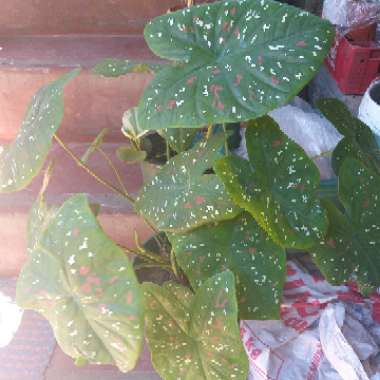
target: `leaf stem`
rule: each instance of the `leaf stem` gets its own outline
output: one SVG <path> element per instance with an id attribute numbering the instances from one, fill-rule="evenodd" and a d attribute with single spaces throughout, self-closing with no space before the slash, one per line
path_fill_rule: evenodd
<path id="1" fill-rule="evenodd" d="M 108 164 L 112 171 L 114 172 L 115 176 L 125 195 L 129 195 L 130 196 L 121 178 L 121 176 L 115 165 L 113 163 L 109 156 L 104 152 L 104 150 L 99 147 L 95 149 L 103 156 L 103 157 Z"/>
<path id="2" fill-rule="evenodd" d="M 122 247 L 127 253 L 135 255 L 151 261 L 156 263 L 161 264 L 168 265 L 167 261 L 166 261 L 159 256 L 151 252 L 144 249 L 145 250 L 136 249 L 138 250 L 131 249 L 126 247 Z"/>
<path id="3" fill-rule="evenodd" d="M 126 194 L 122 191 L 117 188 L 106 180 L 102 178 L 96 173 L 88 166 L 84 163 L 82 161 L 56 134 L 55 133 L 54 138 L 57 142 L 68 155 L 74 160 L 76 164 L 87 172 L 91 176 L 97 181 L 103 185 L 117 194 L 127 199 L 130 203 L 134 204 L 135 200 L 128 194 Z"/>
<path id="4" fill-rule="evenodd" d="M 223 126 L 223 130 L 225 135 L 225 155 L 228 156 L 229 154 L 228 140 L 227 133 L 226 124 L 224 123 L 221 125 Z"/>
<path id="5" fill-rule="evenodd" d="M 213 130 L 213 124 L 209 124 L 208 127 L 206 135 L 206 140 L 207 140 L 211 137 Z"/>
<path id="6" fill-rule="evenodd" d="M 170 257 L 171 267 L 173 272 L 177 279 L 180 279 L 176 260 L 173 249 L 170 253 Z"/>
<path id="7" fill-rule="evenodd" d="M 171 272 L 172 272 L 172 269 L 170 265 L 151 264 L 147 263 L 143 263 L 134 266 L 134 269 L 137 270 L 148 268 L 157 268 L 157 267 L 168 271 Z"/>

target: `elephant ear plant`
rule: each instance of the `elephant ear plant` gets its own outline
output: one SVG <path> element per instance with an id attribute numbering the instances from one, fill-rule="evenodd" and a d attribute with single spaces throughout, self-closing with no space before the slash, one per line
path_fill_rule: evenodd
<path id="1" fill-rule="evenodd" d="M 38 92 L 31 102 L 21 129 L 14 142 L 2 149 L 0 155 L 0 192 L 22 190 L 40 172 L 53 140 L 90 175 L 129 202 L 151 227 L 153 236 L 147 244 L 141 244 L 136 236 L 136 249 L 116 245 L 102 230 L 85 194 L 74 195 L 59 206 L 45 204 L 44 195 L 51 172 L 47 171 L 43 188 L 30 214 L 28 233 L 28 260 L 18 279 L 17 300 L 20 306 L 40 312 L 50 321 L 59 344 L 77 363 L 113 364 L 124 372 L 134 369 L 146 336 L 155 369 L 165 379 L 247 379 L 248 363 L 240 338 L 238 319 L 279 319 L 286 264 L 286 248 L 310 250 L 329 279 L 343 281 L 356 277 L 366 290 L 379 285 L 375 253 L 379 239 L 379 226 L 377 156 L 370 154 L 371 160 L 360 161 L 367 146 L 359 134 L 348 132 L 336 155 L 344 163 L 339 163 L 339 197 L 344 208 L 319 200 L 319 171 L 303 150 L 287 137 L 266 114 L 289 101 L 309 82 L 320 67 L 334 37 L 333 28 L 328 23 L 297 8 L 271 0 L 241 0 L 219 2 L 186 8 L 154 19 L 145 28 L 145 38 L 152 51 L 170 62 L 165 64 L 137 63 L 110 59 L 97 65 L 94 74 L 116 77 L 132 71 L 155 73 L 137 108 L 128 111 L 123 117 L 123 132 L 131 144 L 118 150 L 118 157 L 127 162 L 160 162 L 160 170 L 144 186 L 136 199 L 121 184 L 119 188 L 97 175 L 87 164 L 88 157 L 101 146 L 105 131 L 101 133 L 82 158 L 76 156 L 59 137 L 57 131 L 63 116 L 63 91 L 66 84 L 80 73 L 74 70 Z M 246 126 L 249 161 L 230 154 L 231 136 Z M 163 270 L 169 282 L 146 283 L 141 272 Z M 161 144 L 160 160 L 154 150 Z"/>

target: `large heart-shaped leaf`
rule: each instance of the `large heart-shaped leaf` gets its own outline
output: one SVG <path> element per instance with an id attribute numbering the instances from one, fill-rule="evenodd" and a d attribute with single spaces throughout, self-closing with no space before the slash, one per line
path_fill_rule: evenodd
<path id="1" fill-rule="evenodd" d="M 324 99 L 318 102 L 318 107 L 324 115 L 337 129 L 344 137 L 337 146 L 333 153 L 332 164 L 334 171 L 338 176 L 339 170 L 345 159 L 348 157 L 356 158 L 380 174 L 380 151 L 375 138 L 370 128 L 360 120 L 353 116 L 345 104 L 337 99 Z"/>
<path id="2" fill-rule="evenodd" d="M 172 283 L 167 283 L 162 287 L 152 284 L 144 284 L 144 293 L 146 301 L 146 321 L 148 341 L 152 356 L 152 361 L 156 370 L 164 380 L 186 380 L 190 379 L 205 380 L 217 379 L 222 380 L 232 379 L 241 380 L 247 380 L 248 365 L 247 358 L 241 342 L 237 320 L 238 316 L 234 280 L 232 272 L 226 271 L 211 278 L 193 295 L 190 290 Z"/>
<path id="3" fill-rule="evenodd" d="M 64 112 L 63 95 L 64 88 L 67 83 L 79 74 L 80 70 L 76 69 L 64 75 L 54 82 L 44 87 L 37 92 L 30 103 L 20 130 L 17 135 L 15 140 L 8 146 L 2 149 L 0 153 L 0 192 L 10 192 L 17 191 L 27 186 L 31 181 L 39 172 L 43 165 L 51 145 L 52 139 L 62 120 Z"/>
<path id="4" fill-rule="evenodd" d="M 81 361 L 102 364 L 116 364 L 120 370 L 126 372 L 134 367 L 139 356 L 143 339 L 143 304 L 139 286 L 131 265 L 124 252 L 105 235 L 93 214 L 85 196 L 80 194 L 69 199 L 52 215 L 39 233 L 38 241 L 34 240 L 29 250 L 29 259 L 22 271 L 17 284 L 17 302 L 22 308 L 35 310 L 41 313 L 50 321 L 59 344 L 66 354 Z M 46 216 L 46 208 L 41 214 Z M 46 217 L 41 218 L 46 221 Z"/>
<path id="5" fill-rule="evenodd" d="M 178 264 L 183 269 L 194 288 L 201 286 L 203 282 L 215 274 L 227 269 L 231 270 L 235 275 L 240 319 L 280 319 L 279 309 L 285 277 L 286 256 L 284 250 L 275 244 L 248 213 L 244 213 L 236 219 L 202 227 L 184 235 L 170 234 L 169 238 L 173 246 Z"/>
<path id="6" fill-rule="evenodd" d="M 145 129 L 157 129 L 182 126 L 193 127 L 215 123 L 232 122 L 252 119 L 263 115 L 275 108 L 286 103 L 302 89 L 314 76 L 327 53 L 334 35 L 332 26 L 328 22 L 299 9 L 273 0 L 240 0 L 219 2 L 192 7 L 159 17 L 150 22 L 145 29 L 145 38 L 152 51 L 159 56 L 177 62 L 177 65 L 165 68 L 157 74 L 142 98 L 139 107 L 141 123 Z"/>
<path id="7" fill-rule="evenodd" d="M 339 180 L 339 197 L 345 207 L 346 213 L 342 214 L 333 204 L 327 203 L 327 209 L 329 214 L 330 224 L 326 239 L 320 245 L 313 249 L 313 255 L 320 268 L 330 282 L 334 284 L 339 284 L 345 281 L 352 280 L 357 281 L 362 291 L 366 293 L 380 286 L 380 259 L 379 255 L 380 239 L 380 203 L 379 198 L 380 178 L 370 169 L 360 162 L 348 157 L 341 166 Z"/>
<path id="8" fill-rule="evenodd" d="M 223 181 L 229 194 L 236 203 L 250 212 L 256 220 L 268 233 L 276 243 L 284 247 L 291 247 L 303 249 L 309 248 L 321 240 L 327 228 L 327 219 L 325 213 L 316 197 L 320 181 L 320 175 L 317 167 L 307 156 L 301 147 L 287 137 L 280 129 L 274 120 L 267 116 L 250 123 L 246 135 L 249 161 L 234 156 L 226 157 L 218 161 L 214 167 L 217 173 Z"/>
<path id="9" fill-rule="evenodd" d="M 161 230 L 166 231 L 185 231 L 212 222 L 234 218 L 241 210 L 230 200 L 220 179 L 215 174 L 203 174 L 207 169 L 211 168 L 217 158 L 221 157 L 220 150 L 224 143 L 225 136 L 222 132 L 213 136 L 207 141 L 202 141 L 193 148 L 176 156 L 165 165 L 151 183 L 144 187 L 136 201 L 136 210 L 142 214 Z"/>
<path id="10" fill-rule="evenodd" d="M 131 73 L 153 73 L 157 72 L 162 69 L 163 65 L 162 64 L 147 62 L 142 62 L 110 58 L 108 58 L 99 62 L 92 70 L 93 74 L 100 75 L 106 77 L 117 77 Z"/>

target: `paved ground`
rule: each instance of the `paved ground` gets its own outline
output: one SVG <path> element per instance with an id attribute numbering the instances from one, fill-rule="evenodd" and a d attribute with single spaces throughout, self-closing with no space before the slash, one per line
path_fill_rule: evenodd
<path id="1" fill-rule="evenodd" d="M 151 366 L 149 359 L 149 354 L 145 351 L 136 369 L 132 372 L 127 374 L 123 374 L 113 367 L 109 366 L 89 366 L 81 368 L 78 368 L 74 365 L 72 360 L 64 354 L 62 352 L 58 347 L 53 356 L 49 366 L 45 374 L 44 380 L 160 380 L 160 378 L 154 371 Z"/>

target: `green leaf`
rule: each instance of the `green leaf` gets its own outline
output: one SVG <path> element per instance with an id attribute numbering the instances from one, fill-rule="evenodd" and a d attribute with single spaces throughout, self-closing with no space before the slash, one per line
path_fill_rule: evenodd
<path id="1" fill-rule="evenodd" d="M 17 302 L 21 307 L 37 311 L 44 315 L 51 323 L 58 343 L 65 353 L 80 362 L 87 360 L 92 363 L 103 364 L 115 364 L 121 371 L 125 372 L 134 368 L 142 347 L 143 337 L 143 308 L 142 295 L 131 265 L 123 251 L 105 235 L 93 214 L 85 196 L 80 194 L 69 199 L 49 219 L 39 233 L 39 237 L 29 249 L 29 258 L 20 275 L 17 286 Z"/>
<path id="2" fill-rule="evenodd" d="M 15 139 L 12 143 L 0 151 L 0 192 L 12 192 L 20 190 L 28 185 L 41 169 L 44 163 L 50 148 L 53 136 L 60 125 L 64 114 L 63 91 L 66 84 L 80 73 L 80 69 L 76 69 L 64 75 L 57 80 L 39 90 L 34 96 L 28 108 L 20 130 Z"/>
<path id="3" fill-rule="evenodd" d="M 131 73 L 153 73 L 157 72 L 162 69 L 163 64 L 157 64 L 146 62 L 141 62 L 126 60 L 107 58 L 100 62 L 92 69 L 92 73 L 98 75 L 109 77 L 117 77 Z"/>
<path id="4" fill-rule="evenodd" d="M 194 128 L 190 129 L 182 128 L 165 128 L 167 129 L 162 129 L 157 132 L 168 142 L 168 143 L 173 150 L 180 153 L 189 149 L 192 145 L 194 138 L 198 131 Z"/>
<path id="5" fill-rule="evenodd" d="M 301 147 L 287 137 L 280 129 L 274 120 L 267 116 L 250 123 L 246 135 L 249 161 L 232 156 L 221 159 L 214 167 L 216 172 L 223 181 L 230 196 L 241 207 L 249 211 L 275 242 L 283 247 L 305 249 L 309 248 L 321 240 L 327 229 L 327 218 L 316 196 L 320 181 L 320 175 L 317 167 L 307 156 Z"/>
<path id="6" fill-rule="evenodd" d="M 104 141 L 104 139 L 107 133 L 108 133 L 108 128 L 103 128 L 96 137 L 83 155 L 81 159 L 82 162 L 87 163 L 92 154 L 99 148 L 100 148 Z"/>
<path id="7" fill-rule="evenodd" d="M 129 164 L 140 162 L 145 160 L 148 154 L 144 151 L 137 150 L 133 148 L 127 147 L 119 147 L 116 152 L 117 157 L 122 161 Z"/>
<path id="8" fill-rule="evenodd" d="M 202 141 L 193 148 L 174 157 L 164 166 L 150 184 L 146 185 L 140 193 L 135 206 L 136 210 L 163 231 L 183 232 L 205 224 L 233 218 L 241 212 L 229 198 L 220 179 L 215 174 L 203 174 L 207 169 L 211 168 L 216 159 L 220 157 L 220 150 L 224 143 L 224 134 L 220 133 L 211 137 L 208 142 Z"/>
<path id="9" fill-rule="evenodd" d="M 128 138 L 133 140 L 137 140 L 144 136 L 148 131 L 145 131 L 141 128 L 138 117 L 138 112 L 137 107 L 135 107 L 125 112 L 122 119 L 122 133 Z"/>
<path id="10" fill-rule="evenodd" d="M 247 380 L 248 362 L 241 340 L 237 320 L 237 307 L 233 274 L 227 271 L 210 278 L 194 295 L 188 289 L 172 283 L 168 283 L 162 287 L 152 284 L 144 284 L 144 291 L 146 302 L 146 325 L 149 346 L 152 354 L 152 361 L 156 370 L 164 380 L 190 379 L 203 380 L 219 379 L 224 380 L 230 379 Z"/>
<path id="11" fill-rule="evenodd" d="M 333 28 L 328 22 L 299 9 L 273 0 L 242 0 L 219 2 L 197 6 L 161 16 L 150 22 L 145 29 L 145 38 L 152 51 L 159 56 L 177 62 L 177 65 L 168 67 L 159 72 L 145 92 L 140 102 L 139 109 L 140 120 L 144 129 L 157 129 L 175 127 L 197 127 L 210 124 L 248 120 L 259 117 L 286 103 L 298 93 L 315 75 L 330 47 L 334 36 Z"/>
<path id="12" fill-rule="evenodd" d="M 335 173 L 339 175 L 339 170 L 344 161 L 347 157 L 351 157 L 357 159 L 374 170 L 380 175 L 380 151 L 375 138 L 370 128 L 360 120 L 353 116 L 345 104 L 337 99 L 324 99 L 318 102 L 318 107 L 324 115 L 336 128 L 344 137 L 337 146 L 334 151 L 332 159 L 332 165 Z"/>
<path id="13" fill-rule="evenodd" d="M 268 236 L 248 213 L 244 213 L 233 220 L 222 222 L 216 225 L 210 225 L 202 227 L 184 235 L 169 234 L 169 238 L 173 246 L 177 261 L 189 279 L 193 288 L 201 286 L 207 279 L 216 274 L 227 269 L 231 270 L 235 275 L 239 308 L 239 315 L 241 319 L 280 319 L 280 313 L 279 309 L 285 277 L 286 256 L 284 249 L 274 244 Z"/>
<path id="14" fill-rule="evenodd" d="M 339 197 L 346 210 L 344 215 L 331 203 L 326 204 L 330 221 L 330 225 L 326 239 L 313 249 L 313 255 L 322 272 L 331 283 L 338 284 L 350 280 L 357 281 L 362 292 L 366 294 L 380 286 L 380 261 L 379 257 L 380 235 L 380 206 L 378 193 L 380 186 L 380 178 L 370 169 L 355 159 L 347 158 L 341 166 L 339 180 Z"/>

